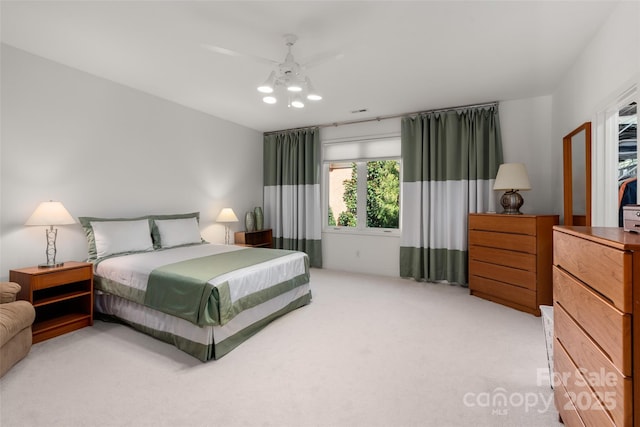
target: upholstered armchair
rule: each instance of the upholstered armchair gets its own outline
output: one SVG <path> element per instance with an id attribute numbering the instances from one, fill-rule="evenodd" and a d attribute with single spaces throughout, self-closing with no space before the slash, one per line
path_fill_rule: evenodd
<path id="1" fill-rule="evenodd" d="M 35 319 L 35 309 L 28 301 L 16 300 L 17 295 L 21 288 L 19 284 L 12 282 L 0 282 L 0 377 L 4 376 L 7 371 L 19 361 L 27 355 L 32 345 L 32 325 Z"/>

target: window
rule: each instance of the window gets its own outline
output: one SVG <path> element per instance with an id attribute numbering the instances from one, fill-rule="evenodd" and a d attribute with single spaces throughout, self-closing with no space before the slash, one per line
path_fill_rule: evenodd
<path id="1" fill-rule="evenodd" d="M 323 141 L 323 215 L 324 221 L 323 228 L 325 232 L 369 234 L 400 235 L 400 192 L 401 146 L 399 134 L 369 138 L 348 138 Z"/>
<path id="2" fill-rule="evenodd" d="M 379 230 L 389 232 L 393 230 L 399 230 L 400 206 L 400 159 L 370 159 L 372 160 L 349 162 L 325 162 L 325 174 L 328 178 L 327 203 L 327 221 L 325 225 L 337 231 L 343 229 L 349 230 L 370 231 Z"/>

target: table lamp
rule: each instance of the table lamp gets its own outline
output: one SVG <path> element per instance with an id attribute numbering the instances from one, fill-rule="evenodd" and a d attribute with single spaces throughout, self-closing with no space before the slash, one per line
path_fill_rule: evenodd
<path id="1" fill-rule="evenodd" d="M 505 163 L 500 165 L 495 181 L 493 190 L 506 190 L 501 198 L 500 203 L 504 210 L 501 214 L 513 214 L 517 215 L 522 214 L 519 210 L 525 201 L 517 191 L 530 190 L 531 188 L 527 172 L 524 163 Z"/>
<path id="2" fill-rule="evenodd" d="M 217 217 L 215 221 L 225 223 L 225 243 L 226 245 L 230 244 L 230 228 L 228 223 L 237 222 L 239 221 L 233 210 L 230 208 L 223 208 Z"/>
<path id="3" fill-rule="evenodd" d="M 39 264 L 38 267 L 47 268 L 58 267 L 64 265 L 64 262 L 56 262 L 56 245 L 57 229 L 54 228 L 55 225 L 67 225 L 76 223 L 74 219 L 64 207 L 61 202 L 51 201 L 40 203 L 36 209 L 26 222 L 25 225 L 42 226 L 49 226 L 49 228 L 45 229 L 47 245 L 46 250 L 47 260 L 46 264 Z"/>

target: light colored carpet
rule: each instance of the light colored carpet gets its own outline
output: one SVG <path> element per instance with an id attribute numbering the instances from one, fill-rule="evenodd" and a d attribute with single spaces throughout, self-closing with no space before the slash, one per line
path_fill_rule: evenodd
<path id="1" fill-rule="evenodd" d="M 559 426 L 548 381 L 546 353 L 541 319 L 469 295 L 467 289 L 455 286 L 313 269 L 312 274 L 313 303 L 274 322 L 220 360 L 203 363 L 166 344 L 121 325 L 96 321 L 93 326 L 34 345 L 29 355 L 0 380 L 0 426 L 6 426 L 436 426 Z"/>

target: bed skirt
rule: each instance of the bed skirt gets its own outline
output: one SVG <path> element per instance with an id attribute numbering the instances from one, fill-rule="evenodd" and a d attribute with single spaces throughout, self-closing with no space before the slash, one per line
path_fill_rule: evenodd
<path id="1" fill-rule="evenodd" d="M 243 311 L 223 326 L 214 325 L 204 326 L 198 326 L 178 317 L 172 316 L 111 294 L 98 291 L 95 295 L 95 312 L 112 317 L 142 332 L 172 345 L 204 362 L 213 359 L 218 359 L 225 355 L 276 319 L 294 310 L 310 303 L 311 299 L 310 285 L 306 283 L 250 309 Z"/>

